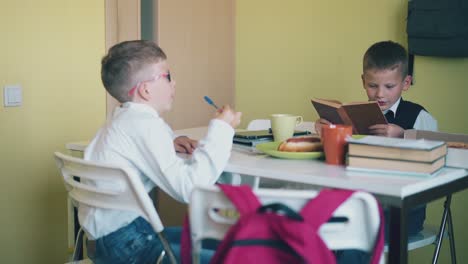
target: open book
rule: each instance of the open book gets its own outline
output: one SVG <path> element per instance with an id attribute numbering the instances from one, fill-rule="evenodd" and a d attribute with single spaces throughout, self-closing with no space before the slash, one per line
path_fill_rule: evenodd
<path id="1" fill-rule="evenodd" d="M 388 123 L 380 108 L 376 102 L 365 102 L 343 103 L 336 100 L 321 99 L 316 98 L 310 99 L 317 112 L 320 117 L 329 121 L 334 124 L 352 125 L 354 134 L 362 134 L 366 135 L 369 134 L 368 126 L 369 127 L 376 124 L 386 124 Z"/>

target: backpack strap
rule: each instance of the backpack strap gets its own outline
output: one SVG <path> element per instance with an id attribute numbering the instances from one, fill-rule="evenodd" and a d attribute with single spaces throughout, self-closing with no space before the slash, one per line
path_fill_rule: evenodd
<path id="1" fill-rule="evenodd" d="M 240 214 L 241 215 L 247 215 L 251 213 L 255 213 L 261 205 L 260 201 L 258 199 L 252 191 L 250 187 L 246 185 L 240 186 L 235 186 L 224 184 L 218 184 L 218 186 L 221 190 L 234 205 Z M 187 214 L 184 220 L 184 225 L 181 238 L 181 264 L 188 264 L 192 263 L 191 254 L 191 250 L 190 227 Z M 235 235 L 235 230 L 230 229 L 230 230 L 219 246 L 220 247 L 224 247 L 227 241 L 232 240 L 228 237 Z M 220 255 L 217 251 L 211 262 L 216 263 L 216 259 L 222 259 L 224 255 Z"/>
<path id="2" fill-rule="evenodd" d="M 301 211 L 301 215 L 304 219 L 306 221 L 318 229 L 323 224 L 330 219 L 336 209 L 352 195 L 356 191 L 323 189 L 319 194 L 319 195 L 306 204 Z M 379 229 L 370 263 L 373 264 L 378 264 L 382 255 L 384 247 L 384 219 L 382 207 L 377 202 L 380 219 Z"/>
<path id="3" fill-rule="evenodd" d="M 221 190 L 234 205 L 240 214 L 240 216 L 236 224 L 231 227 L 226 234 L 211 260 L 210 259 L 210 263 L 222 263 L 226 256 L 227 252 L 225 249 L 231 247 L 231 244 L 235 237 L 238 229 L 242 226 L 242 221 L 250 215 L 254 215 L 261 206 L 261 203 L 254 193 L 250 187 L 246 185 L 240 186 L 235 186 L 223 184 L 218 184 L 218 186 Z"/>
<path id="4" fill-rule="evenodd" d="M 186 214 L 184 218 L 183 227 L 181 235 L 180 251 L 181 263 L 184 264 L 191 264 L 192 262 L 192 248 L 189 219 L 188 214 Z"/>
<path id="5" fill-rule="evenodd" d="M 304 223 L 301 228 L 303 233 L 308 234 L 302 237 L 302 243 L 294 243 L 294 241 L 287 242 L 297 253 L 303 257 L 306 263 L 336 263 L 336 259 L 332 251 L 327 246 L 320 236 L 318 231 L 321 225 L 329 220 L 332 216 L 334 211 L 345 201 L 352 195 L 353 191 L 323 189 L 317 196 L 309 201 L 301 210 L 300 215 L 304 218 Z M 306 249 L 314 248 L 316 250 L 306 250 Z M 285 240 L 292 240 L 289 237 Z"/>
<path id="6" fill-rule="evenodd" d="M 239 186 L 235 186 L 224 184 L 219 184 L 218 186 L 227 197 L 234 205 L 241 215 L 245 215 L 251 213 L 255 213 L 261 205 L 261 203 L 252 190 L 249 186 L 245 185 Z"/>
<path id="7" fill-rule="evenodd" d="M 352 195 L 355 191 L 346 190 L 342 190 L 322 189 L 316 197 L 310 200 L 302 209 L 300 214 L 304 219 L 306 221 L 316 228 L 318 228 L 324 223 L 328 221 L 332 216 L 335 210 Z"/>

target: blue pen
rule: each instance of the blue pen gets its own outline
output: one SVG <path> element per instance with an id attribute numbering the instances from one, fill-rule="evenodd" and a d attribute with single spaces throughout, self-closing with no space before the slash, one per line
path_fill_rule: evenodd
<path id="1" fill-rule="evenodd" d="M 218 106 L 211 100 L 212 99 L 207 96 L 204 96 L 204 100 L 209 104 L 213 106 L 214 108 L 218 110 Z"/>

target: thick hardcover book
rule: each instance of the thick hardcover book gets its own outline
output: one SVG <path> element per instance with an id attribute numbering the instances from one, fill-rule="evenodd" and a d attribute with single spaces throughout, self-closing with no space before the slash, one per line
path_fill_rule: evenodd
<path id="1" fill-rule="evenodd" d="M 413 174 L 411 173 L 430 176 L 442 168 L 445 164 L 445 156 L 442 157 L 432 162 L 423 162 L 400 160 L 383 159 L 379 158 L 364 157 L 352 156 L 348 156 L 348 165 L 350 170 L 357 169 L 363 169 L 369 171 L 374 170 L 380 172 L 386 172 L 384 171 L 393 172 L 404 173 Z"/>
<path id="2" fill-rule="evenodd" d="M 400 160 L 426 162 L 432 162 L 446 155 L 447 153 L 447 145 L 440 141 L 414 140 L 394 138 L 368 136 L 361 139 L 348 139 L 348 155 L 353 156 L 368 157 L 386 159 Z"/>
<path id="3" fill-rule="evenodd" d="M 388 123 L 378 105 L 377 102 L 364 102 L 342 103 L 336 100 L 322 99 L 315 98 L 310 100 L 320 117 L 329 121 L 334 124 L 340 124 L 351 125 L 353 128 L 353 133 L 366 135 L 369 134 L 369 127 L 376 124 L 386 124 Z"/>
<path id="4" fill-rule="evenodd" d="M 411 139 L 395 138 L 379 136 L 365 136 L 361 137 L 349 138 L 348 137 L 347 142 L 352 143 L 366 145 L 386 147 L 390 147 L 397 148 L 406 149 L 425 150 L 430 151 L 435 149 L 443 145 L 446 145 L 444 141 L 435 140 L 417 139 Z"/>

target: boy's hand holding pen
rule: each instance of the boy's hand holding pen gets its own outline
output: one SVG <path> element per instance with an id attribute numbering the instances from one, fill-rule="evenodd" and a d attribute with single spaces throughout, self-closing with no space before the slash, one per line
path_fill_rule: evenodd
<path id="1" fill-rule="evenodd" d="M 235 128 L 240 124 L 242 112 L 237 112 L 228 105 L 224 105 L 224 106 L 220 108 L 207 96 L 205 96 L 204 99 L 207 103 L 211 105 L 217 110 L 215 118 L 224 121 L 230 125 L 234 128 Z"/>

